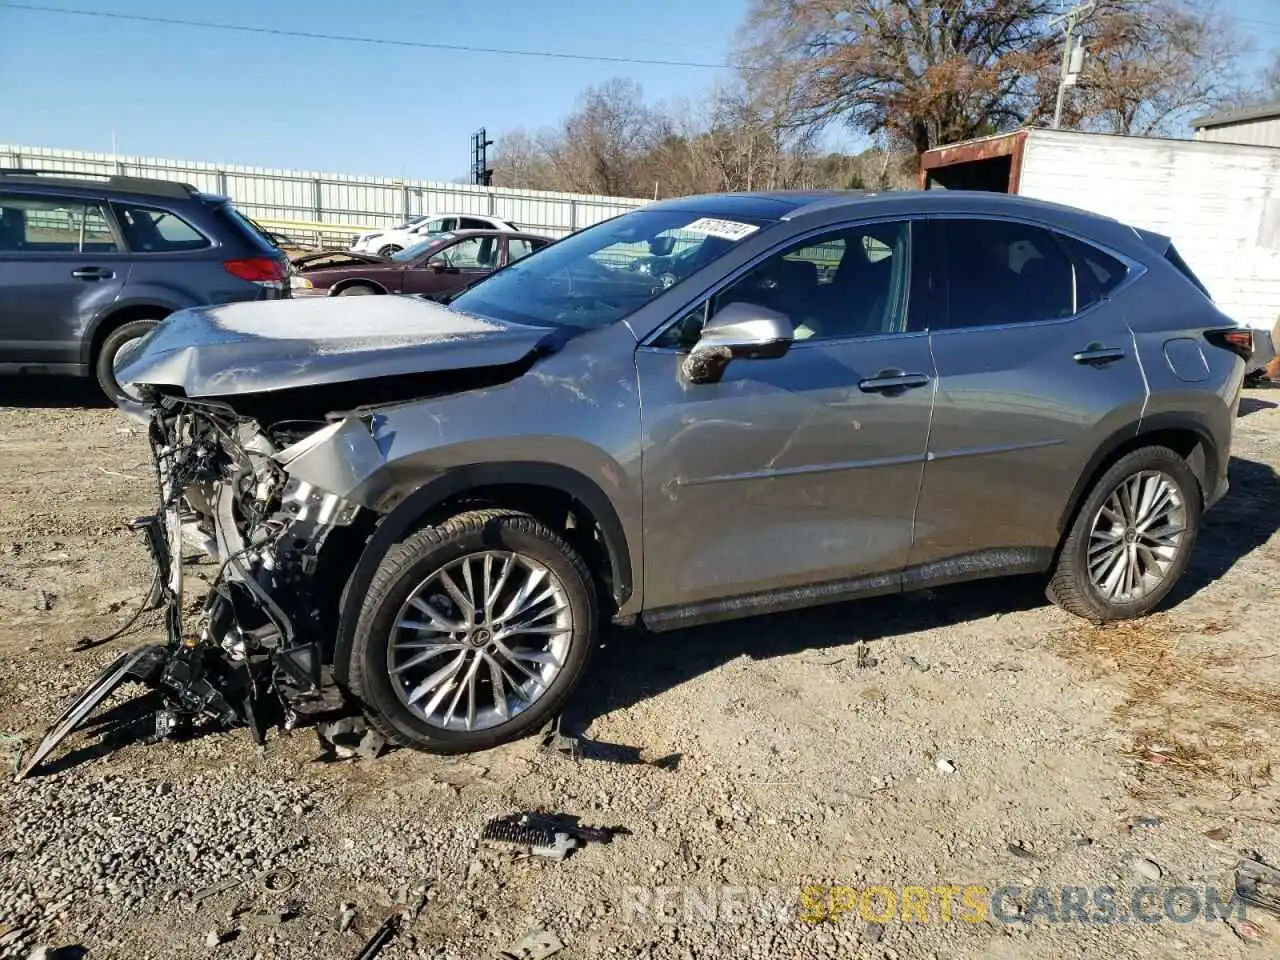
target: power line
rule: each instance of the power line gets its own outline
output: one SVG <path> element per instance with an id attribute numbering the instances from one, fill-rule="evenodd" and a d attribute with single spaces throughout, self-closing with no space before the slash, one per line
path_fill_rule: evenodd
<path id="1" fill-rule="evenodd" d="M 55 14 L 164 25 L 304 39 L 421 49 L 580 61 L 709 69 L 728 69 L 730 64 L 632 57 L 580 54 L 558 51 L 499 48 L 312 32 L 306 31 L 123 13 L 45 6 L 0 0 L 0 7 L 36 13 Z"/>

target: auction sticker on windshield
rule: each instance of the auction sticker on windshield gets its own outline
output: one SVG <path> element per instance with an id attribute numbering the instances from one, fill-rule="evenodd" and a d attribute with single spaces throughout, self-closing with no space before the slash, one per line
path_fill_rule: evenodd
<path id="1" fill-rule="evenodd" d="M 748 224 L 730 220 L 711 218 L 701 218 L 683 228 L 684 230 L 733 241 L 742 239 L 759 229 L 757 225 Z"/>

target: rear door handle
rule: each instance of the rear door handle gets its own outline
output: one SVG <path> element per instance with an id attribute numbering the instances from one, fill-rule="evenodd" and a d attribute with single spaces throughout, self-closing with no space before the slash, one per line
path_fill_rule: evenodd
<path id="1" fill-rule="evenodd" d="M 110 279 L 114 277 L 113 271 L 99 267 L 84 267 L 72 271 L 71 276 L 78 279 L 87 280 L 99 280 Z"/>
<path id="2" fill-rule="evenodd" d="M 858 386 L 864 392 L 876 392 L 899 391 L 926 385 L 929 381 L 929 377 L 921 373 L 907 373 L 895 370 L 886 370 L 880 372 L 874 377 L 859 381 Z"/>
<path id="3" fill-rule="evenodd" d="M 1073 358 L 1077 363 L 1101 366 L 1123 359 L 1126 355 L 1124 349 L 1104 347 L 1099 344 L 1090 344 L 1087 348 L 1074 354 Z"/>

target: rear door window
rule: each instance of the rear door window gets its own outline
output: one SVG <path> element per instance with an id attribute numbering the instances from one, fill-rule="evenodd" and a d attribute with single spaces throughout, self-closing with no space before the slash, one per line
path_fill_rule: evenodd
<path id="1" fill-rule="evenodd" d="M 170 211 L 117 203 L 115 207 L 123 234 L 130 249 L 139 252 L 166 253 L 183 252 L 204 249 L 212 246 L 211 241 L 185 220 Z"/>
<path id="2" fill-rule="evenodd" d="M 1068 318 L 1077 312 L 1076 269 L 1069 255 L 1049 230 L 1019 222 L 990 219 L 941 219 L 933 222 L 944 253 L 949 308 L 935 319 L 942 328 L 965 328 Z"/>
<path id="3" fill-rule="evenodd" d="M 462 217 L 460 220 L 460 229 L 492 229 L 493 225 L 486 221 L 471 217 Z"/>

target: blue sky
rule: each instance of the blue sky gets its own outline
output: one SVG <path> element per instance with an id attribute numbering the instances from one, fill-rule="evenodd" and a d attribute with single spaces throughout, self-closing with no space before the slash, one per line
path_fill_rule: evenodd
<path id="1" fill-rule="evenodd" d="M 329 171 L 449 179 L 469 172 L 469 133 L 483 124 L 492 136 L 521 125 L 535 131 L 569 113 L 583 87 L 621 75 L 640 82 L 649 100 L 698 96 L 722 72 L 687 67 L 617 64 L 376 46 L 32 12 L 0 7 L 0 140 L 13 143 L 108 151 L 114 139 L 122 153 Z M 199 3 L 152 0 L 31 0 L 37 4 L 328 33 L 455 44 L 713 63 L 725 60 L 748 0 L 371 0 L 358 4 L 336 0 L 223 0 Z M 1223 0 L 1263 48 L 1280 47 L 1280 0 Z"/>

